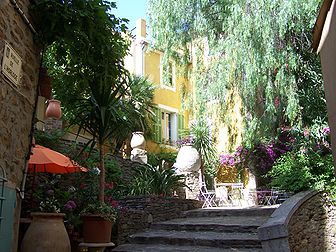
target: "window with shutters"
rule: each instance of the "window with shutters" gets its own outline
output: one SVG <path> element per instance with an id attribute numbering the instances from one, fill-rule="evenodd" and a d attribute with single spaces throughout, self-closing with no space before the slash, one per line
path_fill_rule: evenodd
<path id="1" fill-rule="evenodd" d="M 165 144 L 171 145 L 175 145 L 175 144 L 177 140 L 177 113 L 173 113 L 168 111 L 162 111 L 161 114 L 161 120 L 162 142 Z"/>
<path id="2" fill-rule="evenodd" d="M 158 143 L 164 144 L 171 145 L 175 146 L 178 139 L 181 138 L 181 134 L 184 128 L 184 116 L 180 115 L 177 113 L 165 110 L 159 108 L 155 108 L 155 112 L 156 116 L 155 126 L 154 141 Z"/>

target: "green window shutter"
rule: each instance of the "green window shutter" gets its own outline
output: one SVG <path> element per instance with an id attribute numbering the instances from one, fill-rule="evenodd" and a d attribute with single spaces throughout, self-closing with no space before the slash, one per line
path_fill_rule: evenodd
<path id="1" fill-rule="evenodd" d="M 179 114 L 178 115 L 178 138 L 181 139 L 183 134 L 184 126 L 184 116 Z"/>
<path id="2" fill-rule="evenodd" d="M 154 110 L 155 114 L 155 118 L 154 133 L 154 141 L 158 143 L 160 143 L 162 142 L 162 138 L 161 119 L 161 109 L 156 107 Z"/>

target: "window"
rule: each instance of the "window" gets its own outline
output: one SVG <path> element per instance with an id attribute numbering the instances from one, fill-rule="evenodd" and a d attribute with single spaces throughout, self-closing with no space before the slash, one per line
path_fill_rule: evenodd
<path id="1" fill-rule="evenodd" d="M 158 143 L 166 144 L 171 145 L 175 145 L 181 131 L 182 131 L 184 124 L 184 119 L 182 115 L 178 115 L 178 113 L 173 112 L 161 109 L 162 108 L 156 108 L 155 110 L 156 117 L 156 121 L 154 127 L 154 140 Z"/>
<path id="2" fill-rule="evenodd" d="M 176 117 L 176 113 L 172 113 L 164 111 L 162 112 L 161 113 L 161 128 L 162 142 L 168 144 L 172 145 L 176 142 L 177 138 L 177 130 Z"/>
<path id="3" fill-rule="evenodd" d="M 175 90 L 175 80 L 176 76 L 175 71 L 175 64 L 171 61 L 170 61 L 166 64 L 163 63 L 163 60 L 161 55 L 160 64 L 160 81 L 162 86 L 166 88 L 169 88 Z"/>
<path id="4" fill-rule="evenodd" d="M 162 141 L 165 143 L 169 143 L 169 145 L 172 141 L 172 135 L 174 128 L 173 130 L 172 123 L 172 119 L 173 115 L 167 112 L 161 112 L 161 129 Z"/>

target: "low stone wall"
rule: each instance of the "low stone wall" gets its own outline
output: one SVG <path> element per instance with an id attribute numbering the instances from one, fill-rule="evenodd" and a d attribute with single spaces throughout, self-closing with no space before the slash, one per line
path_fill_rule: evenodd
<path id="1" fill-rule="evenodd" d="M 179 198 L 192 199 L 197 199 L 199 198 L 200 188 L 200 180 L 199 182 L 200 175 L 200 171 L 195 171 L 197 172 L 189 172 L 184 174 L 185 176 L 185 185 L 186 183 L 187 187 L 180 188 L 180 191 L 177 192 Z"/>
<path id="2" fill-rule="evenodd" d="M 262 244 L 263 251 L 282 251 L 287 252 L 292 251 L 336 251 L 336 208 L 326 194 L 319 192 L 310 191 L 299 193 L 293 196 L 285 202 L 274 212 L 266 223 L 258 229 L 258 234 Z"/>
<path id="3" fill-rule="evenodd" d="M 129 235 L 148 228 L 152 222 L 162 221 L 181 217 L 182 212 L 202 207 L 202 202 L 194 200 L 175 198 L 167 198 L 155 196 L 135 196 L 133 197 L 127 197 L 120 200 L 119 203 L 122 209 L 117 224 L 117 233 L 113 240 L 118 245 L 125 243 L 127 240 Z"/>
<path id="4" fill-rule="evenodd" d="M 291 251 L 336 251 L 336 208 L 331 202 L 326 194 L 319 193 L 308 200 L 295 212 L 290 221 L 288 226 L 289 232 L 289 244 Z"/>

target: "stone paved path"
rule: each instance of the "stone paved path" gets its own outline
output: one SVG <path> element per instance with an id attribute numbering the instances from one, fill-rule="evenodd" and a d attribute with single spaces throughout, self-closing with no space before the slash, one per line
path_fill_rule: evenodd
<path id="1" fill-rule="evenodd" d="M 204 252 L 231 251 L 240 252 L 261 251 L 261 245 L 258 239 L 257 232 L 257 228 L 267 221 L 269 217 L 275 209 L 275 207 L 253 207 L 255 208 L 217 209 L 219 208 L 203 209 L 199 209 L 185 212 L 181 218 L 152 224 L 151 228 L 143 232 L 135 234 L 130 236 L 129 243 L 121 245 L 111 251 L 142 251 L 157 252 L 165 251 L 169 252 L 190 251 Z"/>

